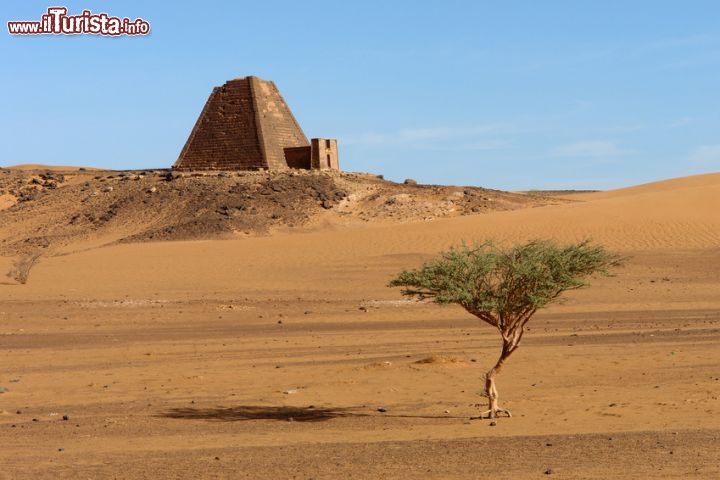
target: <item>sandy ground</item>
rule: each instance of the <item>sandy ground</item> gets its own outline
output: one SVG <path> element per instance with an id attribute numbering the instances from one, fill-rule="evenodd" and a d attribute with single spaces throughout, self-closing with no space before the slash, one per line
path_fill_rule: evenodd
<path id="1" fill-rule="evenodd" d="M 720 478 L 720 173 L 615 191 L 576 195 L 571 203 L 423 222 L 343 228 L 327 225 L 309 232 L 222 240 L 128 244 L 76 251 L 40 260 L 25 285 L 0 285 L 0 391 L 0 479 L 75 478 L 283 478 L 312 479 L 585 478 Z M 544 236 L 566 241 L 590 238 L 630 257 L 615 277 L 595 279 L 591 288 L 566 295 L 565 302 L 537 313 L 521 346 L 498 378 L 501 404 L 515 414 L 512 419 L 469 420 L 487 400 L 479 395 L 483 375 L 498 356 L 500 335 L 459 308 L 409 302 L 384 284 L 399 270 L 416 266 L 455 242 L 492 237 L 506 242 Z"/>

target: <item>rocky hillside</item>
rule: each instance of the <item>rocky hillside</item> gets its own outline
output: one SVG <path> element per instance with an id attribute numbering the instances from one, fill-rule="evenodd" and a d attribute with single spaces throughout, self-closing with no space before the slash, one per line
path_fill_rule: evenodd
<path id="1" fill-rule="evenodd" d="M 265 235 L 279 230 L 306 229 L 322 225 L 350 226 L 367 222 L 410 222 L 543 205 L 562 201 L 546 195 L 527 195 L 480 188 L 419 185 L 411 181 L 399 185 L 370 174 L 322 171 L 180 173 L 165 170 L 139 171 L 109 171 L 77 169 L 0 169 L 0 257 L 34 258 L 39 255 L 55 255 L 117 242 L 202 239 L 236 235 Z"/>

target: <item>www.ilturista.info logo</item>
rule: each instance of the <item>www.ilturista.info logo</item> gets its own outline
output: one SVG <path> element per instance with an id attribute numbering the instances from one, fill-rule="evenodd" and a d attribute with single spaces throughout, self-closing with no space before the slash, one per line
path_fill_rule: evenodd
<path id="1" fill-rule="evenodd" d="M 68 35 L 81 34 L 89 34 L 115 36 L 124 35 L 147 35 L 150 31 L 150 23 L 140 18 L 133 21 L 127 18 L 110 17 L 106 13 L 94 14 L 89 10 L 85 10 L 79 15 L 67 16 L 67 7 L 50 7 L 42 16 L 40 21 L 11 21 L 7 22 L 9 34 L 17 35 L 64 34 Z"/>

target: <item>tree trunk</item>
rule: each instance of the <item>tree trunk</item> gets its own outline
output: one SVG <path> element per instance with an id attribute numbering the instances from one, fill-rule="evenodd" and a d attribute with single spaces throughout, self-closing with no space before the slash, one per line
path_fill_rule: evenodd
<path id="1" fill-rule="evenodd" d="M 479 416 L 482 418 L 497 418 L 501 413 L 508 417 L 512 416 L 509 410 L 500 408 L 498 404 L 498 393 L 495 382 L 495 376 L 500 372 L 501 368 L 506 360 L 516 348 L 519 341 L 519 336 L 513 335 L 507 336 L 503 334 L 503 347 L 499 358 L 495 365 L 488 371 L 485 377 L 485 388 L 488 400 L 488 410 L 484 412 Z"/>

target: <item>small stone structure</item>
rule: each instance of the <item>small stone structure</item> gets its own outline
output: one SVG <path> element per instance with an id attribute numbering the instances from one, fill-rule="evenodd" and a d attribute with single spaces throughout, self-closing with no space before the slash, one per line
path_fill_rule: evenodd
<path id="1" fill-rule="evenodd" d="M 173 168 L 177 170 L 257 170 L 261 169 L 278 170 L 290 168 L 339 170 L 337 143 L 335 139 L 314 138 L 309 142 L 274 83 L 253 76 L 229 80 L 223 86 L 214 88 Z"/>
<path id="2" fill-rule="evenodd" d="M 289 147 L 284 148 L 284 153 L 288 167 L 292 168 L 313 169 L 326 169 L 339 170 L 337 140 L 333 139 L 327 139 L 313 138 L 309 146 Z"/>

